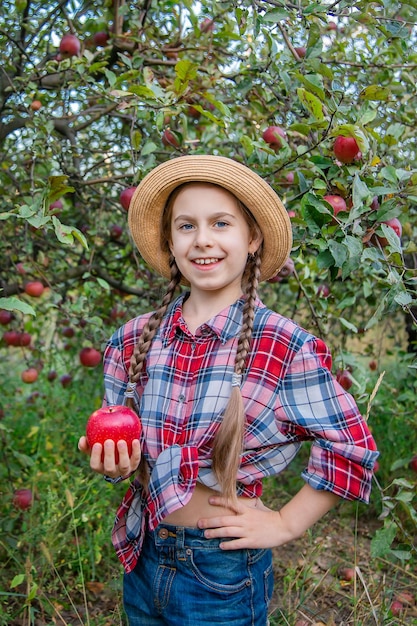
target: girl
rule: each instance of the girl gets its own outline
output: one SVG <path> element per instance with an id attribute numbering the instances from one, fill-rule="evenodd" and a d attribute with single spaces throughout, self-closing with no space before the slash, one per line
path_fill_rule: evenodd
<path id="1" fill-rule="evenodd" d="M 126 402 L 137 410 L 144 430 L 129 459 L 126 442 L 118 441 L 119 465 L 115 465 L 114 442 L 105 441 L 103 463 L 100 443 L 89 450 L 83 436 L 78 447 L 89 454 L 91 467 L 112 483 L 134 476 L 116 516 L 112 540 L 124 568 L 124 606 L 131 626 L 232 624 L 236 626 L 265 626 L 273 586 L 271 549 L 298 538 L 342 498 L 368 501 L 373 467 L 377 455 L 375 443 L 351 396 L 343 390 L 331 374 L 331 357 L 325 344 L 289 320 L 266 308 L 256 295 L 259 282 L 276 275 L 287 259 L 292 245 L 291 228 L 286 209 L 270 186 L 249 168 L 225 157 L 200 155 L 175 158 L 151 170 L 138 187 L 129 208 L 129 225 L 133 239 L 146 262 L 170 281 L 160 307 L 154 313 L 142 315 L 122 326 L 109 341 L 104 357 L 105 402 L 111 406 Z M 269 509 L 261 502 L 262 478 L 283 472 L 306 439 L 312 442 L 308 467 L 302 472 L 305 483 L 299 492 L 277 512 Z M 181 283 L 186 287 L 175 300 L 174 293 Z"/>

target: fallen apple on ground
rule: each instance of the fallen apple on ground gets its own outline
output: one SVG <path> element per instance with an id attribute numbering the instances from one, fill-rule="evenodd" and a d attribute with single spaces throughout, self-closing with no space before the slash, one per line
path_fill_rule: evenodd
<path id="1" fill-rule="evenodd" d="M 132 443 L 134 439 L 139 439 L 141 434 L 142 429 L 140 419 L 134 410 L 124 405 L 111 406 L 103 407 L 93 412 L 88 419 L 86 429 L 86 435 L 88 444 L 90 448 L 96 443 L 104 444 L 105 440 L 112 440 L 116 443 L 115 454 L 115 461 L 117 466 L 119 460 L 119 456 L 117 448 L 117 442 L 123 440 L 127 443 L 129 455 L 132 453 Z M 102 454 L 102 461 L 104 458 L 104 451 Z"/>
<path id="2" fill-rule="evenodd" d="M 13 497 L 13 505 L 17 508 L 21 510 L 27 510 L 32 506 L 33 502 L 33 494 L 31 489 L 22 488 L 15 490 Z"/>

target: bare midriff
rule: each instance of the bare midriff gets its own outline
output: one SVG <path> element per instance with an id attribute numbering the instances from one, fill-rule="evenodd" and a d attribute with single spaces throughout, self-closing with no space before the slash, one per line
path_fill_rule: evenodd
<path id="1" fill-rule="evenodd" d="M 209 503 L 210 496 L 219 496 L 219 493 L 199 483 L 197 483 L 190 501 L 184 506 L 165 517 L 162 523 L 178 526 L 197 527 L 198 520 L 202 518 L 217 517 L 227 515 L 235 515 L 234 511 L 226 507 L 217 506 Z M 259 498 L 238 497 L 238 501 L 244 503 L 246 506 L 255 507 L 259 506 Z"/>

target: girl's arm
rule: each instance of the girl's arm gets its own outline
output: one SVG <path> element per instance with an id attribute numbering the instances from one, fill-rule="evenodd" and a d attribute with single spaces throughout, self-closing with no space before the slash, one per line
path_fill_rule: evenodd
<path id="1" fill-rule="evenodd" d="M 210 497 L 210 504 L 221 506 L 227 506 L 232 510 L 232 515 L 200 519 L 198 523 L 199 528 L 206 529 L 205 534 L 206 538 L 234 538 L 221 543 L 220 547 L 225 550 L 270 548 L 280 546 L 298 538 L 340 501 L 340 497 L 328 491 L 316 490 L 306 483 L 295 496 L 278 511 L 273 511 L 262 504 L 255 507 L 250 507 L 240 502 L 235 505 L 226 502 L 224 498 L 216 496 Z"/>

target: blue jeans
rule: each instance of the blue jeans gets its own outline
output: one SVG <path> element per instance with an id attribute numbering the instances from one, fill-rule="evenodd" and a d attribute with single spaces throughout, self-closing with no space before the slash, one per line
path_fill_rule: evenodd
<path id="1" fill-rule="evenodd" d="M 220 539 L 206 539 L 202 530 L 160 524 L 154 531 L 146 533 L 142 553 L 134 571 L 124 576 L 124 606 L 130 626 L 211 626 L 215 624 L 226 626 L 266 626 L 268 605 L 273 589 L 272 550 L 248 550 L 224 551 L 219 548 Z"/>

